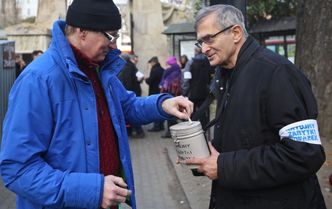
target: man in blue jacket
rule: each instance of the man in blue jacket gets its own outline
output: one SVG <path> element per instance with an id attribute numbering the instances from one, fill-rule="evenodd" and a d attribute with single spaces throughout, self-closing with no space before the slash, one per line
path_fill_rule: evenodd
<path id="1" fill-rule="evenodd" d="M 9 106 L 4 122 L 0 160 L 0 170 L 5 186 L 17 194 L 17 208 L 25 209 L 52 208 L 117 208 L 120 203 L 126 202 L 136 209 L 133 175 L 125 121 L 135 124 L 149 123 L 156 120 L 164 120 L 174 116 L 184 119 L 188 117 L 183 110 L 191 114 L 193 107 L 192 103 L 182 97 L 173 98 L 166 94 L 155 95 L 144 98 L 136 97 L 134 93 L 127 92 L 116 76 L 124 65 L 124 61 L 119 57 L 120 51 L 116 49 L 116 41 L 118 37 L 118 31 L 121 27 L 121 19 L 118 9 L 111 0 L 74 0 L 67 13 L 66 22 L 59 20 L 54 23 L 52 33 L 53 38 L 50 47 L 44 54 L 29 65 L 16 81 L 9 95 Z"/>

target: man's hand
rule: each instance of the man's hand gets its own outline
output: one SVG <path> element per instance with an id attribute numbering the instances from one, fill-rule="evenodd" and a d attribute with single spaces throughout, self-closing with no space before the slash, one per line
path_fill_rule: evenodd
<path id="1" fill-rule="evenodd" d="M 104 181 L 103 198 L 101 207 L 104 208 L 108 208 L 111 206 L 117 205 L 125 202 L 127 196 L 130 196 L 131 192 L 130 190 L 126 189 L 127 185 L 122 178 L 116 176 L 110 175 L 104 177 Z"/>
<path id="2" fill-rule="evenodd" d="M 173 98 L 167 99 L 162 103 L 162 107 L 165 112 L 176 117 L 180 119 L 185 119 L 187 120 L 189 118 L 193 111 L 193 103 L 186 98 L 182 96 L 178 96 Z"/>
<path id="3" fill-rule="evenodd" d="M 182 163 L 189 165 L 197 165 L 199 166 L 197 170 L 198 172 L 205 173 L 203 174 L 209 178 L 209 179 L 214 180 L 218 179 L 218 175 L 217 168 L 218 170 L 217 161 L 218 157 L 220 153 L 215 149 L 211 143 L 212 142 L 209 142 L 209 146 L 211 153 L 211 154 L 209 157 L 205 158 L 194 158 L 182 161 L 179 162 Z"/>

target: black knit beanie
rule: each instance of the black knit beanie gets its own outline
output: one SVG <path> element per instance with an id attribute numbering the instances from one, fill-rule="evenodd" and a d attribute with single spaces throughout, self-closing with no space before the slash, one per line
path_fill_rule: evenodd
<path id="1" fill-rule="evenodd" d="M 74 0 L 72 4 L 69 7 L 67 12 L 66 19 L 67 24 L 76 27 L 98 31 L 106 31 L 117 30 L 121 28 L 121 16 L 117 7 L 112 0 Z"/>

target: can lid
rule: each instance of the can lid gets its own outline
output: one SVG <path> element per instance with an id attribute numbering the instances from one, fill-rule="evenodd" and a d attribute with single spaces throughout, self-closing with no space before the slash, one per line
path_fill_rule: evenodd
<path id="1" fill-rule="evenodd" d="M 182 122 L 172 126 L 170 126 L 170 130 L 172 135 L 177 136 L 182 136 L 187 135 L 200 131 L 202 131 L 202 127 L 200 122 L 198 121 L 192 121 L 192 123 L 188 121 L 184 122 Z"/>

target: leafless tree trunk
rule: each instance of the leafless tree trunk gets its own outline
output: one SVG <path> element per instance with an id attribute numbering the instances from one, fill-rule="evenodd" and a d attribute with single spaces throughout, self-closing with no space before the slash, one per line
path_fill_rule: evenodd
<path id="1" fill-rule="evenodd" d="M 332 140 L 332 0 L 299 0 L 299 4 L 297 17 L 296 48 L 296 64 L 305 71 L 311 81 L 314 92 L 317 98 L 319 110 L 319 117 L 320 131 L 321 135 L 326 137 L 328 140 Z"/>

